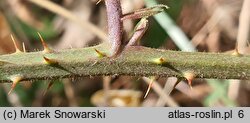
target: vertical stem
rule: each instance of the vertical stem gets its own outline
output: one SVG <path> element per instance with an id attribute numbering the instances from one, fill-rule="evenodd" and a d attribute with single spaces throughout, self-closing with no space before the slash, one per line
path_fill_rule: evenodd
<path id="1" fill-rule="evenodd" d="M 121 49 L 122 41 L 122 37 L 123 25 L 121 19 L 122 15 L 122 11 L 121 7 L 120 0 L 105 0 L 105 3 L 107 11 L 108 25 L 109 41 L 111 45 L 111 56 L 115 56 L 118 55 Z"/>

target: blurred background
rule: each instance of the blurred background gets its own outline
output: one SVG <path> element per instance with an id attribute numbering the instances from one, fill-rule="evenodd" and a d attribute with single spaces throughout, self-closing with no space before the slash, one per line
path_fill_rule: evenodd
<path id="1" fill-rule="evenodd" d="M 157 79 L 147 97 L 143 98 L 146 92 L 150 79 L 145 77 L 114 76 L 108 77 L 74 78 L 45 81 L 40 81 L 24 82 L 20 83 L 10 95 L 7 94 L 10 89 L 11 83 L 0 83 L 0 106 L 102 106 L 168 106 L 240 106 L 250 106 L 250 85 L 248 81 L 244 80 L 218 80 L 194 79 L 192 91 L 184 80 L 173 89 L 176 78 L 173 77 Z M 241 53 L 248 54 L 250 49 L 248 47 L 250 23 L 249 19 L 250 15 L 250 0 L 147 0 L 121 0 L 122 4 L 123 14 L 128 13 L 141 8 L 152 6 L 158 3 L 168 5 L 169 9 L 164 12 L 149 18 L 149 27 L 146 33 L 141 40 L 141 45 L 154 48 L 189 51 L 210 52 L 225 52 L 232 53 L 237 48 Z M 20 48 L 24 42 L 27 51 L 32 52 L 42 50 L 42 46 L 36 32 L 40 32 L 43 37 L 50 46 L 57 50 L 73 48 L 79 48 L 96 45 L 102 42 L 102 37 L 99 35 L 107 34 L 107 25 L 105 7 L 103 2 L 96 5 L 97 0 L 48 0 L 50 4 L 42 5 L 43 0 L 36 0 L 39 2 L 32 2 L 35 0 L 0 0 L 0 55 L 16 52 L 10 37 L 12 33 L 16 38 Z M 124 39 L 129 39 L 134 27 L 139 20 L 126 20 L 124 23 Z M 92 24 L 100 31 L 98 32 L 91 31 L 83 25 Z M 59 8 L 51 6 L 57 4 Z M 62 11 L 67 10 L 68 12 Z"/>

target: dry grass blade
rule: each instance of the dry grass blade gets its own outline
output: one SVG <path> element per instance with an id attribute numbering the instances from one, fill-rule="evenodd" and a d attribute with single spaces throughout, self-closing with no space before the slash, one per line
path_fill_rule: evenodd
<path id="1" fill-rule="evenodd" d="M 101 39 L 105 41 L 108 41 L 107 36 L 104 32 L 94 25 L 87 21 L 81 20 L 76 16 L 71 13 L 71 12 L 60 6 L 50 1 L 44 0 L 27 0 L 35 4 L 48 10 L 64 17 L 78 24 L 84 28 L 88 29 L 90 31 L 94 34 L 98 36 Z"/>

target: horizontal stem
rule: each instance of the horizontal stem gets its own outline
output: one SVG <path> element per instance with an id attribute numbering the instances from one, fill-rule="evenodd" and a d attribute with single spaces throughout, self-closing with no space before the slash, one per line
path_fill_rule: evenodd
<path id="1" fill-rule="evenodd" d="M 110 54 L 108 46 L 104 45 L 97 45 L 99 46 L 77 49 L 71 49 L 60 51 L 53 53 L 45 54 L 42 52 L 20 53 L 4 55 L 0 56 L 0 82 L 9 82 L 11 77 L 17 75 L 22 76 L 22 80 L 52 79 L 70 77 L 90 76 L 113 75 L 147 76 L 161 76 L 159 77 L 173 76 L 182 77 L 184 72 L 190 71 L 197 76 L 195 78 L 205 78 L 228 79 L 250 79 L 250 55 L 240 56 L 234 56 L 229 54 L 219 53 L 209 53 L 197 52 L 193 53 L 189 52 L 172 51 L 166 50 L 153 49 L 140 46 L 132 46 L 125 49 L 119 57 L 111 59 L 107 57 L 99 58 L 97 52 L 96 54 L 95 49 L 103 53 Z M 59 63 L 55 65 L 49 65 L 44 62 L 44 56 Z M 155 63 L 155 59 L 158 59 L 163 58 L 166 62 L 162 64 Z"/>

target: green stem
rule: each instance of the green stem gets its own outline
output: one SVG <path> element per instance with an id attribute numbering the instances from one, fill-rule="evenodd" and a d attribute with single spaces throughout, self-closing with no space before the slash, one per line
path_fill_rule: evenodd
<path id="1" fill-rule="evenodd" d="M 191 71 L 196 75 L 196 78 L 205 78 L 228 79 L 250 79 L 250 59 L 249 55 L 243 56 L 235 56 L 228 54 L 218 53 L 186 52 L 163 50 L 153 49 L 140 46 L 132 46 L 125 49 L 119 57 L 110 59 L 109 57 L 99 58 L 94 48 L 103 53 L 110 54 L 108 46 L 104 45 L 97 45 L 99 46 L 77 49 L 70 49 L 56 52 L 56 53 L 45 54 L 41 52 L 21 53 L 4 55 L 0 56 L 0 81 L 5 82 L 10 81 L 10 78 L 14 76 L 22 76 L 22 80 L 50 79 L 70 77 L 87 76 L 116 75 L 146 76 L 173 76 L 182 77 L 184 72 Z M 45 64 L 43 56 L 47 58 L 52 59 L 58 62 L 58 64 L 52 65 Z M 163 64 L 155 63 L 156 59 L 160 58 L 162 58 L 167 61 Z"/>

